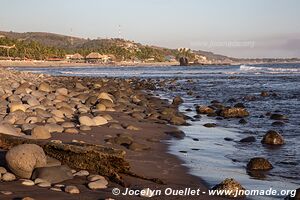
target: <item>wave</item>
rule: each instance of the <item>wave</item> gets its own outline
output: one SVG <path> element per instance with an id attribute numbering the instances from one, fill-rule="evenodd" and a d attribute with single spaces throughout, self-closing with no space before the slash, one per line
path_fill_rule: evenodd
<path id="1" fill-rule="evenodd" d="M 288 73 L 286 74 L 296 73 L 296 74 L 300 73 L 300 68 L 296 68 L 278 67 L 261 67 L 245 65 L 241 65 L 240 67 L 240 71 L 245 72 L 262 73 L 271 74 L 275 74 Z"/>

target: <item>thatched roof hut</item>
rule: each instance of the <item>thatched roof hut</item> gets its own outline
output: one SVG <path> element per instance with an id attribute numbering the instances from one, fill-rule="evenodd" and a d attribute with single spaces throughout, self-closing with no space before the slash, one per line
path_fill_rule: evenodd
<path id="1" fill-rule="evenodd" d="M 86 56 L 86 59 L 102 59 L 103 57 L 100 53 L 96 52 L 93 52 L 89 54 Z"/>
<path id="2" fill-rule="evenodd" d="M 85 58 L 81 55 L 82 54 L 77 53 L 75 54 L 70 58 L 73 60 L 81 60 Z"/>

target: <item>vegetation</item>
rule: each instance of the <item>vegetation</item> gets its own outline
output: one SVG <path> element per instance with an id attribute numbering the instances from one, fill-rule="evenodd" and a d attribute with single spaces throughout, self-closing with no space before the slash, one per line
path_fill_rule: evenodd
<path id="1" fill-rule="evenodd" d="M 7 46 L 11 46 L 15 45 L 15 48 L 8 49 L 2 48 L 0 48 L 0 56 L 5 57 L 10 57 L 24 59 L 31 59 L 42 60 L 50 58 L 63 58 L 66 54 L 65 50 L 53 47 L 49 47 L 42 45 L 36 41 L 32 41 L 18 40 L 5 37 L 1 37 L 3 38 L 0 38 L 0 45 Z"/>
<path id="2" fill-rule="evenodd" d="M 216 55 L 212 53 L 202 51 L 197 52 L 187 49 L 183 49 L 179 51 L 176 49 L 171 49 L 145 45 L 121 39 L 95 39 L 93 40 L 50 33 L 32 32 L 25 33 L 5 32 L 0 32 L 0 45 L 8 45 L 6 46 L 16 45 L 16 48 L 10 49 L 0 48 L 0 56 L 5 57 L 9 56 L 14 58 L 42 60 L 52 58 L 64 58 L 66 54 L 80 53 L 84 57 L 93 52 L 98 52 L 101 54 L 108 54 L 112 56 L 115 61 L 130 61 L 159 62 L 168 61 L 176 59 L 179 60 L 180 57 L 187 57 L 190 62 L 196 60 L 196 55 L 205 55 L 208 59 L 212 59 L 214 60 L 220 58 L 225 59 L 229 57 Z"/>

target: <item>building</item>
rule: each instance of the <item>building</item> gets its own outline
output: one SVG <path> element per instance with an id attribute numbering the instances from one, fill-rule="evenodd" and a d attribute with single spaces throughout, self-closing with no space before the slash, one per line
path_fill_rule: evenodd
<path id="1" fill-rule="evenodd" d="M 90 53 L 90 54 L 86 56 L 86 62 L 89 63 L 111 63 L 113 61 L 114 57 L 115 56 L 109 55 L 103 55 L 97 52 L 94 52 Z"/>

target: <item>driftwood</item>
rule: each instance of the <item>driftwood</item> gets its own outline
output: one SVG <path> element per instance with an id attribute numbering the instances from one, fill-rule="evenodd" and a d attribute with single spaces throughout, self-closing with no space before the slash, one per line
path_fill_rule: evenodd
<path id="1" fill-rule="evenodd" d="M 34 140 L 25 138 L 2 134 L 0 134 L 0 149 L 8 150 L 13 147 L 22 144 L 36 144 L 42 147 L 47 155 L 58 160 L 72 168 L 77 169 L 82 169 L 91 171 L 107 177 L 112 181 L 121 185 L 126 186 L 120 174 L 124 174 L 161 184 L 164 183 L 160 180 L 155 178 L 147 178 L 136 174 L 130 171 L 130 167 L 128 162 L 124 159 L 125 151 L 111 148 L 104 147 L 99 145 L 76 143 L 67 143 L 69 144 L 61 143 L 47 142 L 40 140 Z"/>

